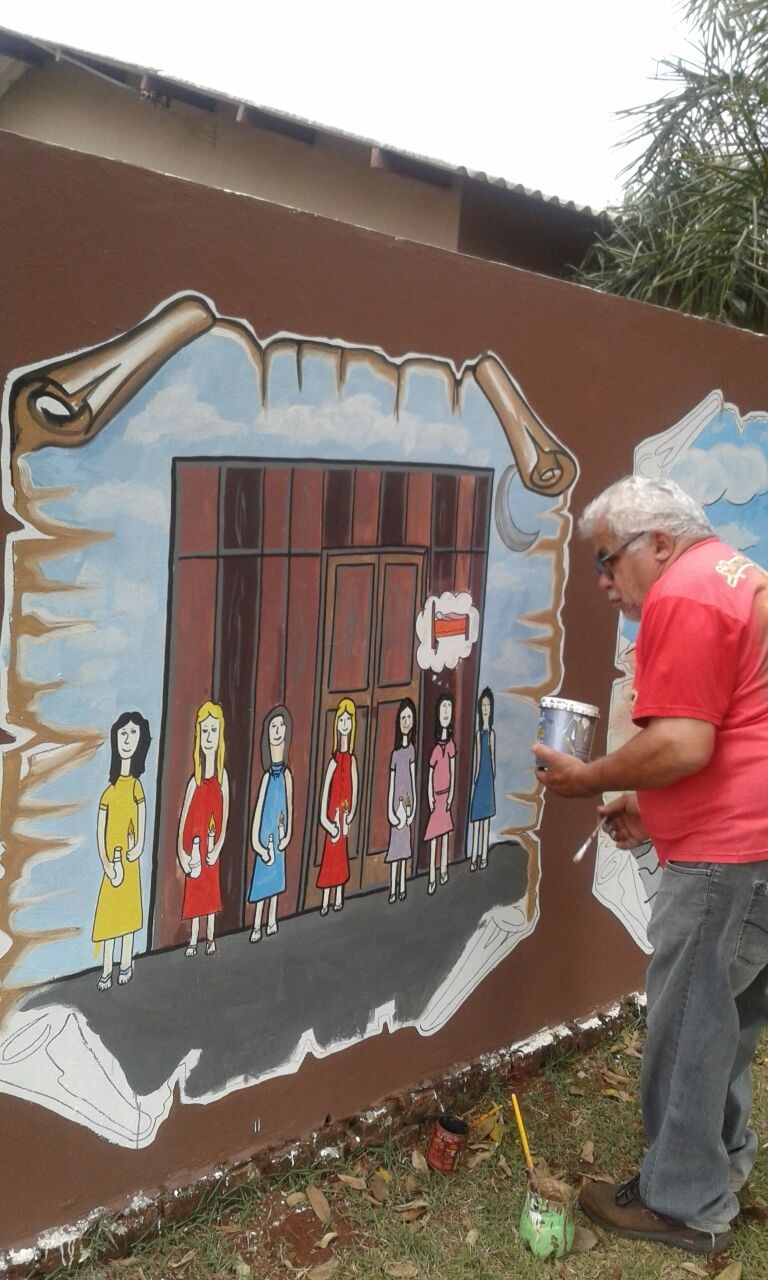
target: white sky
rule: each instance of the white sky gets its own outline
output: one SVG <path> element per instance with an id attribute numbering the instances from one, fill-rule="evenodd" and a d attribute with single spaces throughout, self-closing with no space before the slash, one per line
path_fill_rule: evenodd
<path id="1" fill-rule="evenodd" d="M 506 178 L 569 199 L 599 207 L 616 200 L 622 187 L 617 175 L 628 155 L 613 148 L 627 126 L 612 116 L 618 109 L 659 96 L 662 87 L 652 81 L 658 59 L 687 50 L 679 0 L 494 0 L 387 0 L 375 6 L 368 0 L 272 0 L 220 0 L 215 4 L 176 0 L 2 0 L 0 25 L 159 70 L 183 79 L 408 150 Z"/>

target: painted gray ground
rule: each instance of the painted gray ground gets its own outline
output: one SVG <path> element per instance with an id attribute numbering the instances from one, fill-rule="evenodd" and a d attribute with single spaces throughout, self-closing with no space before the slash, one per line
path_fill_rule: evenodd
<path id="1" fill-rule="evenodd" d="M 322 918 L 317 911 L 281 923 L 278 934 L 251 946 L 247 931 L 218 939 L 216 956 L 187 958 L 182 948 L 137 959 L 132 983 L 100 994 L 96 988 L 97 970 L 53 984 L 24 1002 L 27 1010 L 62 1004 L 79 1010 L 102 1043 L 120 1063 L 131 1088 L 143 1096 L 164 1084 L 190 1050 L 201 1049 L 200 1060 L 187 1079 L 186 1096 L 194 1098 L 221 1091 L 238 1076 L 259 1077 L 274 1071 L 290 1058 L 302 1034 L 311 1029 L 320 1049 L 364 1034 L 374 1011 L 392 1002 L 397 1023 L 413 1022 L 458 961 L 482 919 L 495 905 L 518 902 L 527 893 L 527 851 L 511 843 L 492 847 L 488 868 L 470 875 L 468 861 L 450 868 L 450 882 L 428 898 L 425 875 L 409 882 L 407 900 L 389 905 L 386 890 L 347 901 L 342 911 Z"/>

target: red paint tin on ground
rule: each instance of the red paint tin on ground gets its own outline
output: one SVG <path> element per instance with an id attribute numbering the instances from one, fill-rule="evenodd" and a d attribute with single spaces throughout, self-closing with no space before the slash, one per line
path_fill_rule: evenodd
<path id="1" fill-rule="evenodd" d="M 426 1159 L 431 1168 L 441 1172 L 455 1172 L 468 1139 L 468 1124 L 449 1113 L 439 1117 L 435 1124 Z"/>

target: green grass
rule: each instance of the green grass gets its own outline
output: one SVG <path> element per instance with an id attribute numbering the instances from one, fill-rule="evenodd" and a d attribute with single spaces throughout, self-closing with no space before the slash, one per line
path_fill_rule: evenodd
<path id="1" fill-rule="evenodd" d="M 162 1232 L 137 1244 L 129 1258 L 111 1262 L 99 1259 L 99 1250 L 110 1245 L 109 1227 L 105 1225 L 91 1243 L 91 1259 L 78 1269 L 77 1280 L 207 1280 L 212 1277 L 265 1280 L 280 1276 L 313 1279 L 313 1267 L 332 1259 L 332 1280 L 385 1280 L 393 1267 L 424 1280 L 543 1280 L 551 1275 L 573 1280 L 684 1280 L 692 1275 L 717 1275 L 729 1258 L 710 1263 L 698 1256 L 598 1234 L 597 1247 L 555 1263 L 536 1261 L 524 1248 L 516 1232 L 526 1187 L 524 1164 L 510 1108 L 505 1108 L 506 1126 L 501 1142 L 481 1164 L 453 1175 L 415 1172 L 410 1153 L 393 1142 L 369 1150 L 354 1163 L 324 1170 L 300 1169 L 278 1179 L 257 1179 L 224 1193 L 211 1191 L 186 1222 L 164 1226 Z M 583 1142 L 594 1142 L 594 1172 L 622 1179 L 636 1170 L 643 1148 L 638 1099 L 639 1058 L 625 1052 L 633 1045 L 626 1031 L 585 1054 L 570 1053 L 517 1089 L 533 1154 L 546 1160 L 551 1170 L 576 1186 L 587 1166 L 579 1160 Z M 764 1223 L 747 1220 L 738 1224 L 729 1260 L 742 1262 L 744 1280 L 763 1280 L 768 1275 Z M 756 1060 L 754 1123 L 761 1134 L 768 1132 L 768 1038 Z M 340 1182 L 337 1173 L 365 1176 L 369 1183 L 378 1169 L 388 1174 L 389 1200 L 376 1208 L 364 1193 Z M 286 1204 L 286 1195 L 317 1185 L 327 1198 L 332 1220 L 323 1226 L 307 1202 Z M 768 1161 L 762 1148 L 750 1183 L 743 1194 L 744 1204 L 768 1198 Z M 424 1198 L 428 1206 L 420 1218 L 407 1223 L 393 1206 Z M 472 1112 L 476 1116 L 507 1096 L 496 1084 Z M 325 1232 L 336 1230 L 339 1236 L 323 1250 L 317 1247 Z M 420 1148 L 425 1151 L 431 1126 L 426 1126 Z M 629 1080 L 619 1083 L 604 1074 L 606 1070 Z M 625 1097 L 611 1097 L 605 1089 L 618 1088 Z M 577 1222 L 589 1225 L 577 1209 Z"/>

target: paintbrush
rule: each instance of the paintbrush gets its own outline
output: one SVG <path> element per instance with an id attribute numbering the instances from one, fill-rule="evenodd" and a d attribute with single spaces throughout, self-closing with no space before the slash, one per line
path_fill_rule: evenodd
<path id="1" fill-rule="evenodd" d="M 535 1170 L 518 1102 L 515 1093 L 511 1092 L 511 1099 L 525 1160 L 529 1175 L 535 1184 L 536 1179 Z"/>
<path id="2" fill-rule="evenodd" d="M 577 863 L 581 861 L 593 840 L 599 833 L 603 825 L 603 819 L 600 817 L 596 825 L 573 856 L 573 862 Z"/>

